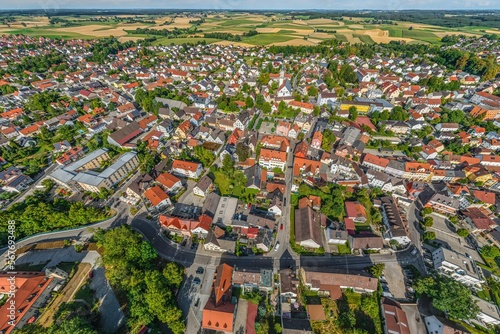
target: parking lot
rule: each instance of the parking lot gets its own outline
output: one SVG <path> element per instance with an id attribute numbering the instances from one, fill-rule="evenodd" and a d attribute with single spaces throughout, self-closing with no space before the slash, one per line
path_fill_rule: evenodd
<path id="1" fill-rule="evenodd" d="M 385 292 L 391 293 L 395 298 L 399 300 L 401 299 L 405 299 L 405 286 L 403 282 L 404 280 L 403 272 L 401 267 L 396 261 L 387 263 L 384 271 L 384 275 L 385 279 L 382 277 L 381 282 L 383 288 Z M 387 282 L 385 284 L 384 280 Z M 387 288 L 384 287 L 387 286 Z"/>
<path id="2" fill-rule="evenodd" d="M 473 259 L 477 261 L 482 262 L 481 257 L 473 247 L 467 243 L 466 239 L 463 238 L 457 235 L 454 228 L 457 228 L 441 215 L 431 214 L 434 221 L 433 226 L 428 229 L 430 231 L 434 231 L 436 234 L 436 238 L 434 241 L 444 247 L 452 250 L 458 253 L 466 255 L 470 255 Z"/>
<path id="3" fill-rule="evenodd" d="M 186 333 L 197 333 L 201 325 L 202 311 L 210 296 L 215 271 L 215 267 L 211 262 L 210 265 L 204 266 L 194 265 L 186 269 L 186 278 L 179 292 L 178 301 L 181 309 L 187 321 Z"/>

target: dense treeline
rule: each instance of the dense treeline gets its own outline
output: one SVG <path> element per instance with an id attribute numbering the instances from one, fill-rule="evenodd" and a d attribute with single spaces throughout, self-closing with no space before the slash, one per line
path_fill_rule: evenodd
<path id="1" fill-rule="evenodd" d="M 232 33 L 216 32 L 212 32 L 210 33 L 206 33 L 204 34 L 204 38 L 211 38 L 225 40 L 230 41 L 239 42 L 242 40 L 240 35 L 230 34 Z"/>
<path id="2" fill-rule="evenodd" d="M 18 72 L 26 71 L 33 72 L 45 72 L 49 69 L 54 65 L 59 65 L 53 69 L 56 71 L 61 71 L 66 69 L 67 65 L 65 57 L 61 54 L 55 51 L 53 51 L 48 54 L 40 56 L 33 56 L 23 57 L 20 62 L 17 66 Z"/>
<path id="3" fill-rule="evenodd" d="M 125 224 L 118 228 L 105 231 L 99 230 L 95 235 L 98 245 L 103 247 L 102 261 L 106 269 L 106 275 L 111 285 L 121 293 L 125 295 L 128 300 L 127 306 L 128 310 L 128 327 L 133 328 L 139 325 L 148 325 L 156 321 L 166 324 L 173 334 L 183 334 L 185 330 L 182 313 L 177 304 L 174 291 L 178 289 L 183 279 L 183 269 L 175 263 L 169 263 L 165 265 L 159 261 L 157 252 L 149 242 L 143 240 L 142 236 Z"/>
<path id="4" fill-rule="evenodd" d="M 139 34 L 152 35 L 163 36 L 169 38 L 176 38 L 190 34 L 200 32 L 202 31 L 196 28 L 197 27 L 191 28 L 176 28 L 176 27 L 170 30 L 168 29 L 163 29 L 141 28 L 137 28 L 131 31 L 126 31 L 133 34 Z"/>
<path id="5" fill-rule="evenodd" d="M 21 238 L 38 233 L 80 226 L 99 221 L 109 217 L 109 213 L 103 210 L 97 209 L 90 206 L 86 206 L 81 202 L 70 202 L 61 198 L 56 198 L 52 200 L 48 200 L 48 193 L 37 191 L 35 195 L 29 196 L 22 202 L 13 204 L 12 206 L 5 210 L 0 211 L 0 245 L 6 245 L 8 233 L 7 229 L 9 221 L 15 221 L 15 237 Z"/>
<path id="6" fill-rule="evenodd" d="M 101 39 L 92 44 L 91 52 L 92 50 L 92 56 L 90 56 L 88 60 L 93 62 L 104 63 L 109 55 L 113 55 L 119 53 L 117 52 L 134 46 L 136 44 L 132 41 L 128 41 L 123 43 L 119 42 L 115 37 Z"/>

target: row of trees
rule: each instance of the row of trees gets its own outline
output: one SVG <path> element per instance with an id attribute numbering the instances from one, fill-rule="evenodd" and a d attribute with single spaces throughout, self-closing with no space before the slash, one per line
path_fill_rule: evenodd
<path id="1" fill-rule="evenodd" d="M 64 199 L 56 198 L 51 201 L 47 201 L 47 194 L 39 191 L 34 194 L 36 195 L 29 196 L 22 202 L 13 204 L 12 206 L 5 210 L 0 211 L 0 244 L 5 245 L 7 241 L 8 231 L 8 221 L 15 221 L 16 225 L 15 234 L 16 238 L 21 238 L 38 233 L 80 226 L 99 221 L 109 217 L 109 212 L 89 206 L 86 207 L 82 202 L 70 202 Z"/>
<path id="2" fill-rule="evenodd" d="M 174 291 L 178 289 L 183 279 L 183 269 L 175 263 L 162 264 L 159 260 L 157 252 L 149 242 L 143 240 L 141 235 L 133 230 L 128 226 L 124 225 L 118 228 L 105 231 L 100 230 L 95 235 L 98 245 L 103 247 L 102 261 L 106 269 L 106 275 L 111 285 L 126 296 L 128 300 L 129 319 L 128 324 L 130 328 L 139 325 L 148 324 L 158 321 L 168 325 L 172 333 L 177 334 L 184 333 L 185 329 L 182 313 L 177 304 Z"/>

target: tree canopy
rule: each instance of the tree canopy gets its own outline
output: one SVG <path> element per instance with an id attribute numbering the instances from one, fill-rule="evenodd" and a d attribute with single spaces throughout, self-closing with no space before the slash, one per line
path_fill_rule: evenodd
<path id="1" fill-rule="evenodd" d="M 453 279 L 443 276 L 438 276 L 432 277 L 421 278 L 417 280 L 413 287 L 417 293 L 424 293 L 431 298 L 433 307 L 446 313 L 450 316 L 456 319 L 468 319 L 475 318 L 479 312 L 479 308 L 472 298 L 471 290 Z"/>
<path id="2" fill-rule="evenodd" d="M 132 230 L 127 224 L 117 228 L 106 231 L 98 231 L 95 236 L 99 245 L 103 247 L 102 260 L 106 268 L 106 275 L 112 285 L 123 293 L 127 295 L 130 314 L 130 324 L 149 324 L 157 320 L 168 325 L 173 334 L 178 334 L 184 333 L 185 329 L 181 310 L 177 307 L 174 291 L 179 288 L 183 278 L 183 269 L 174 263 L 167 263 L 161 270 L 162 264 L 158 260 L 158 254 L 150 243 L 143 240 L 141 235 Z"/>

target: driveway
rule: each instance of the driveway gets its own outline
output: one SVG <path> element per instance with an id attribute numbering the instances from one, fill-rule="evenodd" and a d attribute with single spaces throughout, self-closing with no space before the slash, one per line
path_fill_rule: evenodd
<path id="1" fill-rule="evenodd" d="M 462 254 L 468 253 L 474 260 L 482 263 L 483 261 L 478 253 L 475 249 L 468 245 L 465 239 L 457 235 L 453 230 L 453 228 L 459 228 L 459 226 L 454 226 L 449 222 L 443 216 L 436 214 L 431 214 L 434 221 L 433 226 L 428 230 L 436 232 L 436 238 L 434 241 L 446 248 L 447 247 L 456 252 Z"/>
<path id="2" fill-rule="evenodd" d="M 125 317 L 121 309 L 118 301 L 104 274 L 104 268 L 100 267 L 95 269 L 94 270 L 94 275 L 90 284 L 91 289 L 95 291 L 94 295 L 99 301 L 99 307 L 98 309 L 101 314 L 101 324 L 103 332 L 113 333 L 114 332 L 125 323 Z"/>

